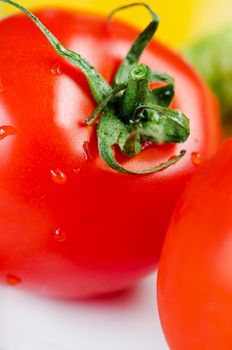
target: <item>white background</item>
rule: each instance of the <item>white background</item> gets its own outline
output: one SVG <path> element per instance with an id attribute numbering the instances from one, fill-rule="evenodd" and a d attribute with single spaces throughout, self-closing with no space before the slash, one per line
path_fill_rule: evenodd
<path id="1" fill-rule="evenodd" d="M 85 301 L 66 301 L 47 299 L 19 291 L 16 287 L 0 287 L 0 350 L 168 350 L 160 326 L 156 302 L 156 276 L 152 275 L 132 289 L 110 297 Z"/>

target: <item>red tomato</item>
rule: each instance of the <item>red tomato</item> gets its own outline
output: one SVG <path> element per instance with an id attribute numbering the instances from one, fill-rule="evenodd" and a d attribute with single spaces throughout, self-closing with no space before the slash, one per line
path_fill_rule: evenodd
<path id="1" fill-rule="evenodd" d="M 161 321 L 171 350 L 232 350 L 232 334 L 231 330 L 232 318 L 232 192 L 231 172 L 232 160 L 232 138 L 223 145 L 220 151 L 195 174 L 180 201 L 174 213 L 167 235 L 159 267 L 158 280 L 158 299 Z"/>
<path id="2" fill-rule="evenodd" d="M 142 61 L 155 70 L 165 71 L 176 78 L 176 98 L 174 104 L 191 118 L 191 137 L 182 145 L 168 145 L 153 147 L 132 158 L 118 157 L 124 166 L 133 170 L 142 170 L 168 159 L 183 148 L 188 149 L 185 157 L 172 166 L 158 173 L 140 176 L 118 174 L 102 161 L 98 153 L 95 129 L 84 124 L 84 120 L 94 110 L 94 104 L 86 79 L 79 70 L 57 55 L 44 36 L 26 16 L 13 16 L 0 22 L 0 77 L 1 81 L 0 104 L 1 139 L 0 188 L 0 276 L 2 283 L 15 281 L 23 287 L 42 293 L 65 297 L 80 297 L 115 291 L 127 287 L 155 269 L 169 219 L 180 193 L 197 166 L 191 159 L 192 152 L 199 152 L 202 160 L 208 158 L 217 148 L 220 136 L 216 103 L 210 93 L 193 71 L 181 58 L 159 43 L 153 42 L 142 57 Z M 104 18 L 94 15 L 47 9 L 36 13 L 42 22 L 51 30 L 66 47 L 82 54 L 109 82 L 138 32 L 127 25 L 117 21 L 109 22 Z"/>

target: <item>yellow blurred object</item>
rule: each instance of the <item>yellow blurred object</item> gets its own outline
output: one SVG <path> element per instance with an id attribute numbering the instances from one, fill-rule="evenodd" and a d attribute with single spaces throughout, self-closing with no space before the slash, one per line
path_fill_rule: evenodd
<path id="1" fill-rule="evenodd" d="M 156 36 L 166 43 L 173 45 L 177 45 L 186 40 L 189 31 L 191 11 L 194 0 L 157 0 L 153 1 L 147 0 L 146 3 L 151 6 L 154 11 L 160 16 L 161 20 L 160 26 Z M 46 6 L 53 6 L 77 8 L 99 13 L 107 14 L 115 8 L 132 2 L 134 2 L 130 0 L 54 0 L 16 0 L 22 5 L 30 9 L 43 7 Z M 143 8 L 139 7 L 123 11 L 116 16 L 140 28 L 144 28 L 150 19 L 149 16 Z M 0 14 L 10 14 L 16 11 L 9 5 L 0 3 Z"/>
<path id="2" fill-rule="evenodd" d="M 198 39 L 202 35 L 204 35 L 229 19 L 232 8 L 232 0 L 152 0 L 146 1 L 146 3 L 151 6 L 154 11 L 160 16 L 161 22 L 157 34 L 157 38 L 169 45 L 174 46 L 180 46 Z M 31 9 L 52 6 L 75 8 L 104 14 L 108 14 L 112 10 L 117 7 L 133 2 L 133 0 L 44 0 L 17 0 L 22 5 Z M 138 7 L 121 12 L 116 16 L 142 29 L 148 22 L 150 18 L 144 9 Z M 0 3 L 0 15 L 10 14 L 16 11 L 9 5 Z"/>
<path id="3" fill-rule="evenodd" d="M 199 40 L 203 37 L 208 35 L 218 30 L 222 27 L 225 27 L 225 23 L 232 23 L 232 17 L 231 15 L 232 11 L 232 0 L 195 0 L 191 17 L 191 30 L 189 31 L 188 40 L 187 44 L 190 44 Z M 186 41 L 184 44 L 186 45 Z"/>

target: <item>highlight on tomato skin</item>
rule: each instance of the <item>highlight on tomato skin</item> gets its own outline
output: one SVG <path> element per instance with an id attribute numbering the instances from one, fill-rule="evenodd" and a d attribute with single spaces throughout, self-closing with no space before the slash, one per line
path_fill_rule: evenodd
<path id="1" fill-rule="evenodd" d="M 171 160 L 185 148 L 186 154 L 177 162 L 159 172 L 137 176 L 119 173 L 105 163 L 99 153 L 96 131 L 97 125 L 86 126 L 86 118 L 92 114 L 96 107 L 87 81 L 83 73 L 69 62 L 58 55 L 35 25 L 25 15 L 16 15 L 0 21 L 0 47 L 4 54 L 0 56 L 1 78 L 0 105 L 0 160 L 0 255 L 2 263 L 0 269 L 0 283 L 6 283 L 36 292 L 53 296 L 74 298 L 97 295 L 119 290 L 132 285 L 155 269 L 169 220 L 176 203 L 183 189 L 198 166 L 192 159 L 192 153 L 199 154 L 202 163 L 215 152 L 220 142 L 220 127 L 215 101 L 208 89 L 191 68 L 177 55 L 157 41 L 152 41 L 142 54 L 141 61 L 155 72 L 164 72 L 175 78 L 175 96 L 170 108 L 180 110 L 190 118 L 190 135 L 185 142 L 150 146 L 133 157 L 128 157 L 114 148 L 115 159 L 125 168 L 135 172 L 140 172 Z M 89 14 L 64 10 L 44 9 L 37 12 L 37 16 L 65 47 L 83 55 L 110 86 L 117 70 L 138 34 L 137 30 L 115 19 L 110 22 L 105 18 Z"/>
<path id="2" fill-rule="evenodd" d="M 166 338 L 171 350 L 216 350 L 220 349 L 227 350 L 232 349 L 232 335 L 231 331 L 232 317 L 232 261 L 231 257 L 232 245 L 232 190 L 231 175 L 232 153 L 232 137 L 224 143 L 220 149 L 209 161 L 205 162 L 193 176 L 177 205 L 171 220 L 162 251 L 158 272 L 158 303 L 161 322 Z"/>

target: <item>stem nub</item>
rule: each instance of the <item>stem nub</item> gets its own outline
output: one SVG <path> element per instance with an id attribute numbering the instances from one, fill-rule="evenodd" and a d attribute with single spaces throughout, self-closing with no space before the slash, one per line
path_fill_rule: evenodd
<path id="1" fill-rule="evenodd" d="M 128 82 L 122 101 L 122 111 L 121 118 L 124 122 L 128 124 L 128 123 L 133 122 L 134 116 L 134 112 L 139 105 L 146 103 L 147 97 L 149 93 L 149 79 L 150 71 L 149 67 L 144 64 L 140 64 L 131 70 L 129 74 Z"/>

